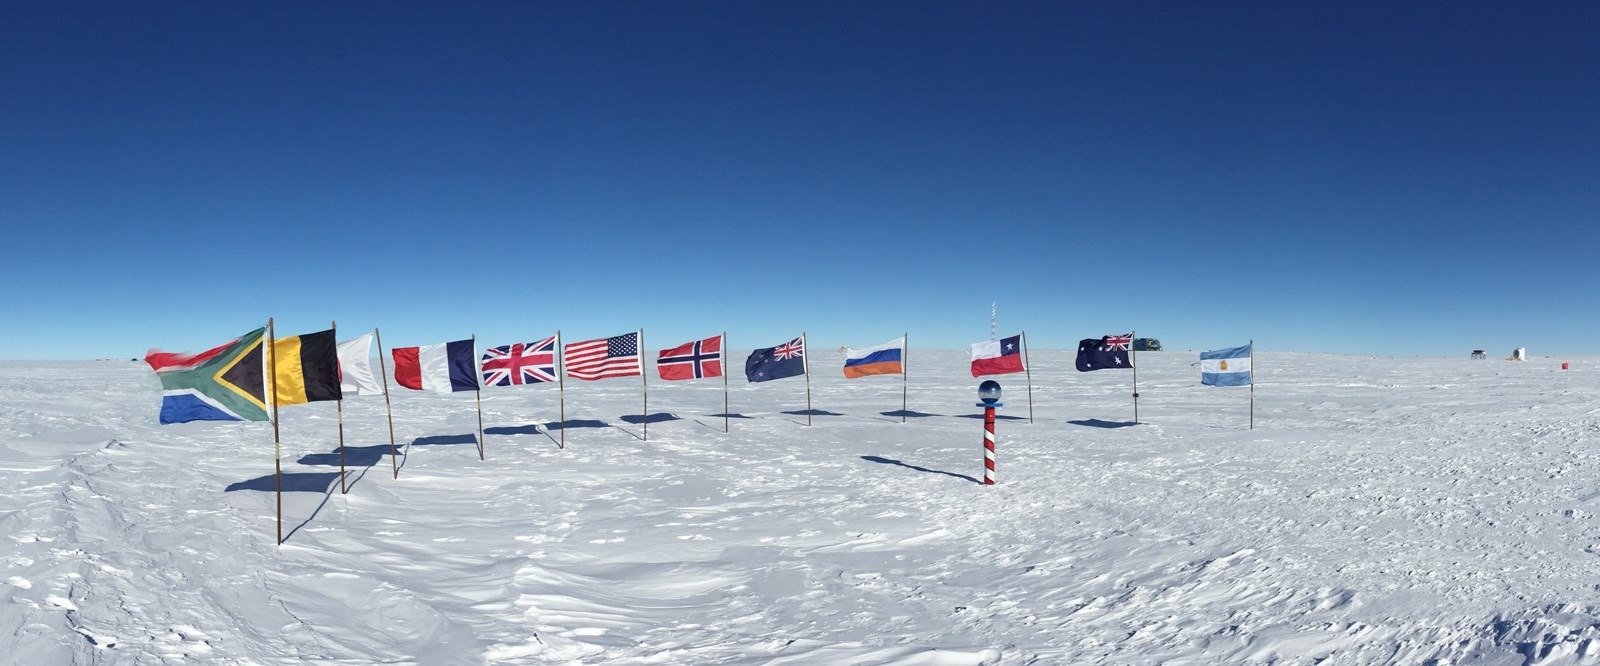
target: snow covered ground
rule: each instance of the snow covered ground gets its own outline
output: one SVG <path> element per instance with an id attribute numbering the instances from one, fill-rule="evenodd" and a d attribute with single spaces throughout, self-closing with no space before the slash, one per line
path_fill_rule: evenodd
<path id="1" fill-rule="evenodd" d="M 275 545 L 271 425 L 202 423 L 158 427 L 159 383 L 142 363 L 0 363 L 0 661 L 15 663 L 411 663 L 826 664 L 1313 663 L 1600 663 L 1600 359 L 1578 358 L 1564 377 L 1556 360 L 1401 359 L 1265 352 L 1257 355 L 1256 430 L 1246 430 L 1248 390 L 1200 387 L 1193 352 L 1141 353 L 1139 420 L 1134 427 L 1128 372 L 1076 373 L 1069 351 L 1034 352 L 1036 423 L 1030 425 L 1021 375 L 1008 376 L 999 432 L 999 486 L 981 487 L 981 422 L 963 353 L 911 351 L 910 422 L 901 424 L 899 377 L 842 380 L 838 353 L 813 349 L 814 427 L 804 426 L 802 380 L 733 386 L 731 434 L 722 431 L 721 383 L 651 384 L 649 442 L 641 441 L 639 381 L 568 382 L 566 450 L 556 449 L 556 388 L 543 386 L 484 391 L 487 461 L 478 461 L 473 397 L 394 393 L 400 479 L 393 479 L 381 396 L 345 402 L 349 494 L 339 493 L 335 405 L 324 403 L 283 410 L 285 545 Z"/>

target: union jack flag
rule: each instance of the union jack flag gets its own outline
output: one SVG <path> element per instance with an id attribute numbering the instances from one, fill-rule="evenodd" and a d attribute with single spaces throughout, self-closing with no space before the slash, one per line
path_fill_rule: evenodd
<path id="1" fill-rule="evenodd" d="M 486 349 L 481 359 L 483 385 L 503 386 L 550 382 L 556 382 L 554 363 L 556 337 L 552 336 L 536 343 L 519 343 Z"/>
<path id="2" fill-rule="evenodd" d="M 804 356 L 804 345 L 801 337 L 773 348 L 772 357 L 776 361 L 788 360 L 799 358 Z"/>
<path id="3" fill-rule="evenodd" d="M 1105 346 L 1103 351 L 1129 351 L 1132 340 L 1132 333 L 1120 336 L 1112 335 L 1105 336 L 1104 341 Z"/>

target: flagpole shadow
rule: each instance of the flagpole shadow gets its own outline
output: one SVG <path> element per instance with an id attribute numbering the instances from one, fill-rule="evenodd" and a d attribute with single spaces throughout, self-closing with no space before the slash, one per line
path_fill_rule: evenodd
<path id="1" fill-rule="evenodd" d="M 466 444 L 477 444 L 477 438 L 475 433 L 467 433 L 460 435 L 445 435 L 420 437 L 413 440 L 411 445 L 418 446 L 432 446 Z"/>
<path id="2" fill-rule="evenodd" d="M 397 479 L 398 477 L 399 471 L 404 469 L 409 459 L 409 454 L 411 446 L 410 441 L 399 449 L 399 458 L 394 469 L 394 474 Z"/>
<path id="3" fill-rule="evenodd" d="M 918 412 L 914 410 L 894 410 L 890 411 L 880 412 L 880 414 L 886 417 L 913 418 L 921 418 L 943 416 L 938 414 Z"/>
<path id="4" fill-rule="evenodd" d="M 551 432 L 551 427 L 541 428 L 539 423 L 534 423 L 521 426 L 499 426 L 484 429 L 485 435 L 525 435 L 538 434 L 546 437 L 560 449 L 560 441 Z"/>
<path id="5" fill-rule="evenodd" d="M 389 453 L 389 445 L 381 445 L 358 447 L 343 447 L 343 456 L 341 460 L 340 449 L 321 454 L 310 454 L 303 456 L 295 462 L 300 465 L 339 466 L 347 468 L 359 468 L 359 474 L 353 477 L 346 475 L 345 489 L 346 495 L 365 474 Z"/>
<path id="6" fill-rule="evenodd" d="M 644 416 L 634 415 L 623 415 L 618 418 L 625 423 L 634 424 L 659 423 L 680 420 L 678 417 L 669 413 L 662 412 Z M 608 424 L 612 427 L 627 433 L 642 441 L 647 441 L 644 436 L 629 429 L 620 426 Z"/>
<path id="7" fill-rule="evenodd" d="M 283 492 L 325 492 L 338 482 L 339 472 L 290 472 L 279 475 L 271 474 L 231 484 L 225 488 L 224 492 L 250 491 L 275 492 L 279 491 L 279 482 Z"/>
<path id="8" fill-rule="evenodd" d="M 709 415 L 709 418 L 715 418 L 742 419 L 749 420 L 753 418 L 740 414 L 715 414 Z M 721 427 L 712 425 L 698 419 L 693 419 L 694 422 L 702 426 L 717 432 L 724 432 Z"/>
<path id="9" fill-rule="evenodd" d="M 282 541 L 286 542 L 303 527 L 315 519 L 335 492 L 335 488 L 340 474 L 336 472 L 292 472 L 283 474 L 272 474 L 232 484 L 227 487 L 224 492 L 233 492 L 247 490 L 277 493 L 281 484 L 282 492 L 319 492 L 323 494 L 323 498 L 309 516 L 285 535 Z"/>
<path id="10" fill-rule="evenodd" d="M 967 475 L 931 469 L 906 463 L 902 461 L 878 456 L 860 456 L 861 459 L 871 462 L 898 466 L 920 472 L 949 476 L 965 480 L 977 484 L 982 484 L 979 480 L 973 477 Z"/>
<path id="11" fill-rule="evenodd" d="M 603 421 L 588 419 L 569 419 L 564 421 L 547 422 L 543 424 L 546 436 L 550 438 L 557 446 L 559 450 L 564 450 L 564 446 L 553 431 L 574 428 L 606 428 L 611 426 Z"/>
<path id="12" fill-rule="evenodd" d="M 346 494 L 353 491 L 357 484 L 364 479 L 368 472 L 375 467 L 370 465 L 360 468 L 358 473 L 353 476 L 347 474 L 346 485 Z"/>
<path id="13" fill-rule="evenodd" d="M 660 412 L 641 417 L 638 415 L 625 415 L 618 417 L 623 421 L 631 424 L 654 423 L 658 423 L 678 420 L 682 420 L 674 414 L 664 412 Z"/>
<path id="14" fill-rule="evenodd" d="M 333 486 L 330 484 L 328 490 L 324 495 L 322 500 L 307 518 L 284 535 L 282 543 L 286 543 L 292 539 L 299 530 L 307 525 L 319 515 L 321 510 L 323 509 L 334 494 Z"/>
<path id="15" fill-rule="evenodd" d="M 1112 429 L 1130 427 L 1137 425 L 1135 422 L 1114 422 L 1097 419 L 1086 419 L 1084 420 L 1070 420 L 1068 423 L 1081 426 L 1108 429 Z"/>
<path id="16" fill-rule="evenodd" d="M 844 414 L 817 409 L 810 409 L 806 410 L 795 410 L 779 412 L 782 414 L 800 416 L 844 416 Z M 812 426 L 812 422 L 802 422 L 792 419 L 784 419 L 799 425 L 808 427 Z"/>
<path id="17" fill-rule="evenodd" d="M 503 426 L 489 427 L 484 429 L 485 435 L 508 435 L 531 434 L 541 434 L 541 430 L 536 423 L 522 426 Z"/>

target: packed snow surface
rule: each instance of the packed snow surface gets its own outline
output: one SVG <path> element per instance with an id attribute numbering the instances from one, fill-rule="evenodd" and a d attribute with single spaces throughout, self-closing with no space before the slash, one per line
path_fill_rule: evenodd
<path id="1" fill-rule="evenodd" d="M 349 398 L 343 406 L 347 494 L 340 491 L 336 404 L 295 405 L 281 412 L 284 545 L 276 545 L 273 436 L 270 423 L 156 424 L 160 384 L 142 363 L 0 363 L 0 659 L 12 663 L 401 663 L 834 664 L 1313 663 L 1600 663 L 1600 412 L 1595 359 L 1533 359 L 1523 362 L 1258 353 L 1255 428 L 1248 429 L 1250 389 L 1201 387 L 1194 352 L 1140 353 L 1138 422 L 1135 426 L 1130 371 L 1075 372 L 1069 351 L 1033 352 L 1033 424 L 1023 375 L 1003 376 L 997 486 L 982 486 L 981 414 L 964 353 L 911 351 L 908 414 L 902 415 L 899 376 L 843 380 L 838 353 L 812 349 L 812 426 L 808 427 L 803 379 L 732 385 L 730 433 L 723 433 L 722 381 L 650 382 L 647 442 L 638 378 L 566 383 L 564 451 L 555 385 L 484 390 L 485 460 L 479 461 L 474 394 L 434 395 L 395 389 L 393 407 L 398 459 L 391 458 L 383 397 Z"/>

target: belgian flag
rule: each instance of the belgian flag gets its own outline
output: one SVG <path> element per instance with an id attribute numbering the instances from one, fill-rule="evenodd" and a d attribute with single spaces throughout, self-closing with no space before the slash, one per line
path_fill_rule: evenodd
<path id="1" fill-rule="evenodd" d="M 275 393 L 277 405 L 290 405 L 341 399 L 340 378 L 335 331 L 331 330 L 278 339 L 274 343 Z"/>

